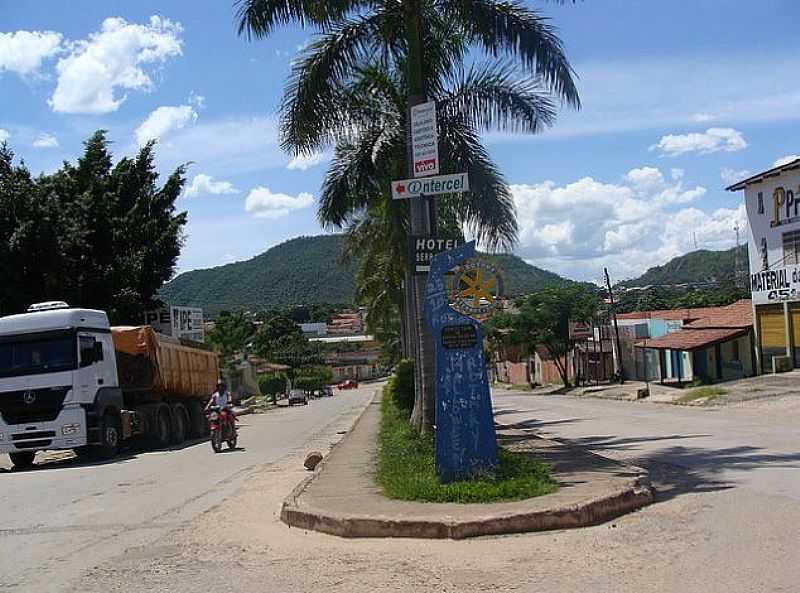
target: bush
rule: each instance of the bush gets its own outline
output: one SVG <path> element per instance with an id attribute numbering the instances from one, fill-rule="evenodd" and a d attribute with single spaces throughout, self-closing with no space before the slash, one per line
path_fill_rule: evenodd
<path id="1" fill-rule="evenodd" d="M 414 369 L 414 364 L 413 360 L 405 359 L 400 361 L 397 365 L 394 377 L 391 380 L 391 386 L 390 390 L 393 400 L 400 409 L 410 413 L 413 408 L 415 396 Z"/>
<path id="2" fill-rule="evenodd" d="M 284 393 L 286 386 L 287 376 L 282 373 L 271 373 L 263 375 L 259 378 L 259 388 L 262 394 L 272 396 Z"/>

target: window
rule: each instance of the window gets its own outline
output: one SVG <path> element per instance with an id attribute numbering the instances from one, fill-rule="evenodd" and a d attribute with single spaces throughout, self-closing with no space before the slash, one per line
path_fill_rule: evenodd
<path id="1" fill-rule="evenodd" d="M 763 192 L 758 192 L 758 214 L 764 214 Z"/>
<path id="2" fill-rule="evenodd" d="M 9 377 L 70 370 L 75 368 L 75 344 L 74 333 L 64 332 L 53 332 L 28 336 L 11 336 L 0 339 L 0 377 Z"/>
<path id="3" fill-rule="evenodd" d="M 735 361 L 740 361 L 739 341 L 740 340 L 736 339 L 731 342 L 732 350 L 732 360 Z"/>
<path id="4" fill-rule="evenodd" d="M 792 231 L 783 234 L 783 265 L 796 265 L 800 264 L 800 231 Z"/>
<path id="5" fill-rule="evenodd" d="M 85 367 L 103 360 L 102 342 L 97 342 L 95 338 L 90 336 L 80 336 L 79 339 L 80 363 L 80 367 Z"/>

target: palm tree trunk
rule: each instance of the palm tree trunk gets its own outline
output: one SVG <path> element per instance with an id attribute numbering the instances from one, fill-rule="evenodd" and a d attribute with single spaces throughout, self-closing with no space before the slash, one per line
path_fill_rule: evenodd
<path id="1" fill-rule="evenodd" d="M 415 402 L 411 417 L 411 421 L 420 434 L 429 434 L 433 429 L 435 410 L 435 364 L 432 338 L 424 316 L 423 308 L 425 291 L 425 277 L 413 274 L 413 270 L 409 270 L 406 284 L 411 293 L 412 300 L 411 316 L 413 332 L 409 341 L 416 342 L 415 371 Z M 423 50 L 419 0 L 404 0 L 404 9 L 406 36 L 408 45 L 409 90 L 408 105 L 410 123 L 410 110 L 412 106 L 422 103 L 426 100 L 422 50 Z M 429 204 L 424 199 L 410 199 L 410 226 L 412 234 L 432 234 Z M 414 177 L 413 161 L 411 151 L 410 124 L 409 126 L 407 146 L 408 178 Z"/>

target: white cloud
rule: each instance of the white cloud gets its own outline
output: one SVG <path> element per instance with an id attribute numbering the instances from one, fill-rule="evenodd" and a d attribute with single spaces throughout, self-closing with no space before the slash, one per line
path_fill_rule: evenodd
<path id="1" fill-rule="evenodd" d="M 57 138 L 54 135 L 46 133 L 40 133 L 34 140 L 32 144 L 34 147 L 41 148 L 49 148 L 58 147 L 59 145 Z"/>
<path id="2" fill-rule="evenodd" d="M 109 113 L 117 110 L 126 97 L 116 95 L 117 89 L 149 91 L 153 85 L 151 77 L 144 69 L 145 65 L 163 62 L 182 53 L 181 25 L 161 17 L 152 16 L 147 24 L 132 24 L 119 17 L 106 18 L 103 22 L 100 31 L 90 34 L 88 38 L 71 44 L 68 55 L 60 59 L 57 65 L 58 81 L 55 91 L 49 102 L 54 111 L 69 113 Z"/>
<path id="3" fill-rule="evenodd" d="M 316 153 L 307 156 L 301 154 L 294 157 L 287 165 L 287 169 L 292 170 L 299 170 L 304 171 L 310 168 L 318 165 L 329 158 L 328 154 L 320 153 Z"/>
<path id="4" fill-rule="evenodd" d="M 257 217 L 266 218 L 279 218 L 287 215 L 292 211 L 307 208 L 313 204 L 314 199 L 311 194 L 304 192 L 295 196 L 279 193 L 274 193 L 268 188 L 261 186 L 257 186 L 251 190 L 246 199 L 245 206 L 246 211 Z"/>
<path id="5" fill-rule="evenodd" d="M 691 121 L 699 123 L 705 123 L 717 119 L 717 116 L 707 113 L 696 113 L 691 116 Z"/>
<path id="6" fill-rule="evenodd" d="M 684 177 L 685 173 L 684 169 L 678 168 L 672 168 L 671 171 L 671 178 L 676 181 L 681 179 Z"/>
<path id="7" fill-rule="evenodd" d="M 286 157 L 280 148 L 277 127 L 273 119 L 265 117 L 236 117 L 209 121 L 202 118 L 197 124 L 173 131 L 168 142 L 160 144 L 156 156 L 158 165 L 161 171 L 171 170 L 182 163 L 189 161 L 196 163 L 199 169 L 228 177 L 286 167 Z"/>
<path id="8" fill-rule="evenodd" d="M 218 195 L 239 193 L 239 190 L 234 187 L 229 181 L 214 181 L 213 177 L 205 174 L 198 174 L 193 179 L 191 184 L 184 192 L 187 197 L 195 197 L 199 195 L 209 194 Z"/>
<path id="9" fill-rule="evenodd" d="M 702 186 L 686 189 L 680 179 L 667 180 L 660 170 L 649 166 L 628 171 L 622 178 L 622 183 L 607 183 L 588 177 L 560 186 L 551 181 L 534 184 L 517 184 L 510 187 L 515 200 L 520 231 L 519 254 L 535 264 L 569 277 L 591 280 L 598 279 L 604 265 L 610 266 L 618 278 L 638 275 L 650 266 L 664 263 L 670 258 L 693 249 L 692 232 L 697 232 L 698 241 L 706 248 L 716 249 L 731 246 L 736 238 L 732 227 L 737 220 L 744 227 L 745 215 L 743 209 L 721 209 L 710 213 L 685 205 L 705 195 L 706 191 Z"/>
<path id="10" fill-rule="evenodd" d="M 191 105 L 181 105 L 179 106 L 161 106 L 151 112 L 148 116 L 136 130 L 135 134 L 138 145 L 142 146 L 151 140 L 159 140 L 171 131 L 184 128 L 188 123 L 196 121 L 197 117 L 197 113 Z"/>
<path id="11" fill-rule="evenodd" d="M 0 74 L 7 71 L 23 75 L 35 74 L 39 72 L 43 61 L 56 55 L 62 50 L 62 34 L 51 31 L 30 31 L 20 30 L 12 33 L 0 33 Z"/>
<path id="12" fill-rule="evenodd" d="M 787 155 L 780 158 L 775 161 L 773 166 L 778 167 L 798 159 L 800 159 L 800 155 L 793 154 L 791 155 Z"/>
<path id="13" fill-rule="evenodd" d="M 726 185 L 731 185 L 737 182 L 747 178 L 753 174 L 747 169 L 737 170 L 725 167 L 721 169 L 720 174 L 721 178 Z"/>
<path id="14" fill-rule="evenodd" d="M 741 132 L 732 128 L 710 128 L 702 133 L 691 133 L 680 135 L 664 135 L 657 144 L 650 147 L 650 150 L 660 150 L 664 155 L 673 156 L 694 152 L 704 154 L 722 151 L 729 152 L 735 152 L 745 149 L 748 145 Z"/>
<path id="15" fill-rule="evenodd" d="M 10 137 L 10 133 L 7 130 L 0 128 L 0 143 L 7 141 Z"/>
<path id="16" fill-rule="evenodd" d="M 192 91 L 191 90 L 188 102 L 191 106 L 192 105 L 198 109 L 201 110 L 205 108 L 205 100 L 206 102 L 205 96 L 199 95 Z"/>

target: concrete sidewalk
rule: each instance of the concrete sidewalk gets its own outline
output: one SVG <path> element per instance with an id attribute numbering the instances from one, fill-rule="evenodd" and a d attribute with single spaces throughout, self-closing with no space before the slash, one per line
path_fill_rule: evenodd
<path id="1" fill-rule="evenodd" d="M 511 450 L 529 452 L 550 465 L 561 487 L 556 493 L 522 501 L 485 504 L 423 503 L 393 500 L 384 497 L 374 479 L 377 455 L 377 438 L 380 422 L 380 394 L 378 394 L 348 435 L 334 448 L 313 474 L 296 487 L 283 504 L 280 518 L 290 526 L 314 530 L 344 537 L 405 537 L 458 539 L 477 536 L 581 527 L 603 522 L 651 503 L 654 497 L 646 472 L 558 442 L 538 438 L 522 425 L 498 426 L 499 442 Z"/>

